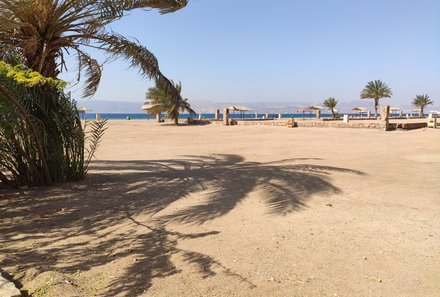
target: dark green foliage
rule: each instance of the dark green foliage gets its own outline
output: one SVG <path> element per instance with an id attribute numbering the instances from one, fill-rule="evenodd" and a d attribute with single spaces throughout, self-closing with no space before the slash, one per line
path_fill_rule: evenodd
<path id="1" fill-rule="evenodd" d="M 105 119 L 106 120 L 95 121 L 91 121 L 91 126 L 90 130 L 87 135 L 86 133 L 86 139 L 85 137 L 86 142 L 90 144 L 90 146 L 85 148 L 86 151 L 88 156 L 85 160 L 85 173 L 91 160 L 95 155 L 95 153 L 99 146 L 101 141 L 101 139 L 106 129 L 107 120 Z"/>
<path id="2" fill-rule="evenodd" d="M 423 95 L 417 95 L 416 98 L 413 99 L 412 104 L 416 107 L 420 108 L 420 116 L 423 116 L 424 112 L 424 107 L 428 105 L 432 105 L 434 103 L 427 94 Z"/>
<path id="3" fill-rule="evenodd" d="M 135 40 L 130 40 L 112 31 L 109 25 L 135 9 L 156 9 L 163 13 L 174 12 L 186 6 L 187 0 L 126 0 L 103 1 L 81 0 L 0 0 L 0 59 L 12 65 L 25 64 L 28 74 L 9 69 L 3 62 L 0 72 L 0 182 L 18 184 L 48 184 L 84 178 L 87 166 L 97 147 L 104 130 L 105 122 L 92 123 L 89 136 L 85 137 L 75 105 L 61 90 L 56 84 L 58 75 L 66 68 L 66 56 L 76 57 L 77 63 L 78 82 L 84 75 L 84 97 L 90 97 L 95 93 L 99 85 L 102 72 L 102 65 L 90 55 L 89 50 L 99 51 L 107 57 L 106 61 L 119 58 L 126 60 L 131 66 L 139 69 L 141 75 L 160 82 L 176 103 L 182 100 L 174 86 L 161 72 L 156 58 L 150 51 Z M 87 149 L 88 157 L 84 156 L 85 140 L 91 141 L 91 146 Z"/>
<path id="4" fill-rule="evenodd" d="M 324 101 L 323 104 L 326 107 L 331 111 L 333 119 L 334 118 L 336 118 L 340 116 L 335 112 L 335 108 L 338 103 L 338 102 L 335 98 L 331 97 L 330 97 Z"/>
<path id="5" fill-rule="evenodd" d="M 375 101 L 375 116 L 377 119 L 377 111 L 379 104 L 379 99 L 382 98 L 390 98 L 393 94 L 390 87 L 386 84 L 379 80 L 374 80 L 376 81 L 372 81 L 368 82 L 364 89 L 362 91 L 360 95 L 361 99 L 374 99 Z"/>
<path id="6" fill-rule="evenodd" d="M 146 95 L 147 99 L 151 99 L 154 106 L 148 109 L 149 113 L 156 114 L 164 112 L 166 113 L 168 118 L 173 119 L 175 124 L 177 125 L 180 112 L 187 111 L 191 114 L 196 112 L 191 108 L 187 98 L 182 99 L 180 95 L 182 90 L 182 86 L 180 82 L 175 84 L 171 79 L 171 83 L 179 95 L 178 97 L 173 96 L 166 84 L 161 80 L 157 80 L 155 86 L 148 89 L 148 91 Z"/>
<path id="7" fill-rule="evenodd" d="M 105 121 L 92 124 L 90 135 L 86 137 L 82 128 L 75 102 L 52 84 L 48 83 L 37 84 L 32 86 L 18 82 L 12 77 L 0 74 L 0 179 L 2 183 L 14 186 L 29 185 L 49 185 L 53 183 L 78 180 L 84 178 L 87 170 L 87 166 L 96 149 L 104 129 Z M 86 140 L 90 141 L 90 146 L 87 150 L 88 154 L 85 157 L 84 149 Z"/>

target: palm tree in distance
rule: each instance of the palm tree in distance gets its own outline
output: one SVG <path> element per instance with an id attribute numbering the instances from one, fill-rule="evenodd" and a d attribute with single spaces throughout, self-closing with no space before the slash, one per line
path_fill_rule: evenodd
<path id="1" fill-rule="evenodd" d="M 377 111 L 379 103 L 379 99 L 382 98 L 390 98 L 393 94 L 389 86 L 381 81 L 379 80 L 374 80 L 376 81 L 372 81 L 368 82 L 364 89 L 362 91 L 360 95 L 361 99 L 374 99 L 375 101 L 375 117 L 377 120 Z"/>
<path id="2" fill-rule="evenodd" d="M 434 102 L 431 100 L 430 100 L 428 95 L 426 94 L 424 95 L 417 95 L 416 98 L 413 99 L 412 103 L 415 107 L 419 107 L 420 109 L 420 116 L 423 116 L 424 112 L 424 107 L 428 105 L 432 105 Z"/>
<path id="3" fill-rule="evenodd" d="M 162 13 L 170 13 L 186 6 L 188 0 L 120 0 L 110 1 L 76 0 L 0 0 L 0 58 L 12 64 L 23 64 L 46 77 L 55 78 L 66 68 L 65 60 L 67 56 L 76 56 L 78 75 L 78 80 L 84 75 L 84 97 L 90 97 L 95 93 L 101 79 L 102 65 L 88 53 L 86 49 L 94 49 L 104 53 L 110 59 L 122 58 L 129 62 L 130 66 L 139 68 L 142 76 L 161 81 L 174 96 L 179 96 L 170 81 L 160 72 L 157 60 L 149 50 L 135 41 L 130 40 L 112 31 L 108 26 L 128 13 L 136 9 L 157 9 Z"/>
<path id="4" fill-rule="evenodd" d="M 165 84 L 161 81 L 156 81 L 156 86 L 149 88 L 146 97 L 151 100 L 153 106 L 148 109 L 149 113 L 155 114 L 159 114 L 165 112 L 168 118 L 172 119 L 177 126 L 180 112 L 187 111 L 191 114 L 196 112 L 191 108 L 187 98 L 183 99 L 181 97 L 182 86 L 181 82 L 175 84 L 171 79 L 171 82 L 179 95 L 177 99 L 170 94 Z"/>
<path id="5" fill-rule="evenodd" d="M 336 118 L 335 108 L 338 103 L 338 102 L 335 98 L 331 97 L 330 97 L 324 101 L 323 104 L 326 107 L 330 110 L 332 114 L 332 118 Z"/>

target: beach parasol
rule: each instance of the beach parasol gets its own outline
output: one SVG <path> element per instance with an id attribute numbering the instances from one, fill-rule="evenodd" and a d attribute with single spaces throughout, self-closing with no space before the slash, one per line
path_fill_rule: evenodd
<path id="1" fill-rule="evenodd" d="M 301 113 L 307 112 L 311 112 L 311 109 L 308 107 L 301 107 L 296 111 L 299 112 L 303 112 Z"/>
<path id="2" fill-rule="evenodd" d="M 84 120 L 85 117 L 85 112 L 89 111 L 93 111 L 92 110 L 85 106 L 80 106 L 78 107 L 77 108 L 77 109 L 80 114 L 80 117 L 81 115 Z"/>
<path id="3" fill-rule="evenodd" d="M 141 108 L 141 110 L 144 110 L 148 112 L 146 113 L 149 113 L 149 109 L 150 109 L 156 106 L 157 105 L 146 103 L 144 103 Z"/>
<path id="4" fill-rule="evenodd" d="M 361 114 L 366 113 L 368 113 L 368 108 L 358 107 L 356 107 L 352 109 L 355 113 L 356 112 L 361 115 Z"/>
<path id="5" fill-rule="evenodd" d="M 141 107 L 141 110 L 145 110 L 147 114 L 147 118 L 149 119 L 149 115 L 151 114 L 150 111 L 150 109 L 158 105 L 147 103 L 149 102 L 145 102 Z M 159 123 L 161 119 L 160 117 L 160 113 L 155 115 L 157 116 Z"/>
<path id="6" fill-rule="evenodd" d="M 226 108 L 227 109 L 234 111 L 239 111 L 241 114 L 241 118 L 243 118 L 243 115 L 245 111 L 247 111 L 251 110 L 250 108 L 243 106 L 231 106 Z"/>
<path id="7" fill-rule="evenodd" d="M 76 109 L 80 112 L 92 111 L 92 110 L 85 106 L 80 106 Z"/>
<path id="8" fill-rule="evenodd" d="M 310 114 L 314 111 L 319 111 L 323 109 L 323 107 L 318 105 L 312 105 L 310 106 L 300 107 L 297 111 L 298 113 L 303 112 L 301 113 L 309 112 Z"/>
<path id="9" fill-rule="evenodd" d="M 393 114 L 395 116 L 397 113 L 401 118 L 403 115 L 403 110 L 401 108 L 395 107 L 390 107 L 390 114 Z"/>
<path id="10" fill-rule="evenodd" d="M 356 107 L 352 109 L 353 111 L 362 112 L 366 112 L 369 110 L 366 108 L 360 107 Z"/>
<path id="11" fill-rule="evenodd" d="M 299 112 L 310 112 L 314 110 L 322 110 L 323 108 L 322 106 L 316 105 L 313 105 L 309 106 L 301 107 L 296 111 Z"/>
<path id="12" fill-rule="evenodd" d="M 419 114 L 420 117 L 424 115 L 421 114 L 421 109 L 419 108 L 417 109 L 413 109 L 411 112 L 412 114 L 415 113 Z"/>

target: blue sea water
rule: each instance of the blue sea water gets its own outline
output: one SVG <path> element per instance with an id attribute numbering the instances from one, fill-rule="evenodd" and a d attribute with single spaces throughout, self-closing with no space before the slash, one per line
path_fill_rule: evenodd
<path id="1" fill-rule="evenodd" d="M 100 115 L 102 119 L 117 120 L 125 120 L 129 118 L 134 120 L 137 119 L 154 120 L 156 116 L 149 116 L 144 113 L 101 113 Z M 315 118 L 315 114 L 303 113 L 299 114 L 281 114 L 281 118 L 292 118 L 290 117 L 299 118 Z M 256 114 L 249 114 L 251 113 L 241 115 L 237 113 L 235 114 L 231 113 L 229 118 L 238 119 L 242 118 L 247 119 L 254 119 Z M 203 119 L 214 119 L 216 114 L 207 113 L 205 114 L 201 114 Z M 96 119 L 96 113 L 87 113 L 81 118 L 92 119 Z M 179 118 L 183 120 L 187 119 L 189 116 L 189 114 L 180 114 Z M 278 114 L 272 113 L 268 113 L 269 118 L 278 118 Z M 321 114 L 321 118 L 331 117 L 331 114 Z M 266 114 L 258 114 L 258 118 L 263 118 Z M 193 115 L 194 120 L 199 118 L 199 114 Z M 221 113 L 220 115 L 221 119 L 222 117 Z"/>

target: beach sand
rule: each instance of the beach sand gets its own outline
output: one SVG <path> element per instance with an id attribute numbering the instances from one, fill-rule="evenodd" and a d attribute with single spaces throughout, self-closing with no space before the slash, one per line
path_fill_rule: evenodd
<path id="1" fill-rule="evenodd" d="M 0 267 L 12 275 L 37 296 L 418 296 L 440 296 L 440 129 L 425 129 L 387 132 L 369 129 L 295 128 L 260 126 L 185 126 L 159 125 L 152 121 L 116 121 L 111 121 L 85 181 L 45 188 L 0 192 Z"/>

